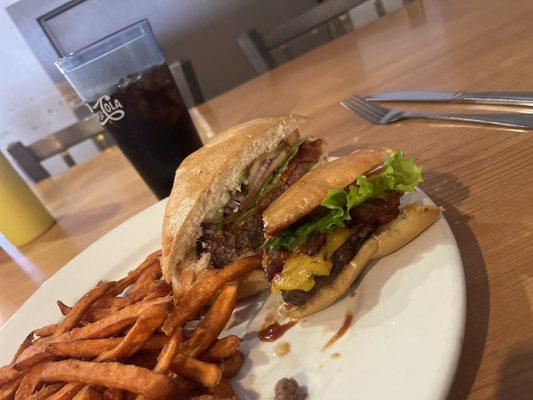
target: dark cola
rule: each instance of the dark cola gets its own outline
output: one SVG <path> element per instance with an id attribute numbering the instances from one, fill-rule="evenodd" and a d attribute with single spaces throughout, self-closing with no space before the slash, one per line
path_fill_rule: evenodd
<path id="1" fill-rule="evenodd" d="M 98 117 L 101 123 L 111 134 L 122 151 L 130 161 L 146 183 L 159 199 L 167 197 L 170 193 L 176 168 L 186 156 L 198 149 L 202 144 L 186 107 L 177 88 L 167 65 L 163 64 L 143 72 L 125 77 L 118 84 L 114 92 L 90 103 L 91 109 Z"/>

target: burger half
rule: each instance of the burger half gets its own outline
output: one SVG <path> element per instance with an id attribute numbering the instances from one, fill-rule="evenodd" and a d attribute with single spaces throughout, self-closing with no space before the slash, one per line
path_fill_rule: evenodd
<path id="1" fill-rule="evenodd" d="M 284 303 L 280 311 L 289 317 L 297 318 L 317 312 L 333 303 L 348 290 L 370 260 L 387 255 L 410 241 L 437 220 L 441 207 L 411 203 L 400 209 L 400 199 L 404 193 L 413 191 L 422 180 L 421 169 L 412 159 L 404 156 L 402 152 L 389 149 L 375 149 L 355 152 L 313 169 L 275 200 L 263 214 L 264 230 L 268 240 L 265 245 L 263 264 L 272 292 L 280 292 Z"/>
<path id="2" fill-rule="evenodd" d="M 172 284 L 175 298 L 179 298 L 205 271 L 222 267 L 240 258 L 260 253 L 263 244 L 262 213 L 272 202 L 323 158 L 321 141 L 300 137 L 298 127 L 305 121 L 304 117 L 296 115 L 284 115 L 257 119 L 234 127 L 217 136 L 203 147 L 185 159 L 176 171 L 174 185 L 167 204 L 163 223 L 162 268 L 164 278 Z M 239 296 L 243 297 L 256 293 L 267 287 L 262 272 L 258 270 L 246 277 L 239 286 Z"/>

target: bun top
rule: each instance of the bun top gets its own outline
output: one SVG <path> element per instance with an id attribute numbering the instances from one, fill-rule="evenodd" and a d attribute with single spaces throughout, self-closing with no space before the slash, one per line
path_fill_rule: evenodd
<path id="1" fill-rule="evenodd" d="M 331 189 L 343 188 L 351 184 L 360 176 L 384 162 L 387 157 L 393 150 L 385 148 L 356 151 L 323 165 L 310 171 L 289 188 L 268 207 L 263 214 L 264 230 L 267 235 L 274 236 L 318 207 Z"/>
<path id="2" fill-rule="evenodd" d="M 299 115 L 281 115 L 256 119 L 236 126 L 215 137 L 207 144 L 187 157 L 177 169 L 172 190 L 168 200 L 164 216 L 162 238 L 162 270 L 164 278 L 169 282 L 173 281 L 177 267 L 195 249 L 196 241 L 201 229 L 200 224 L 206 217 L 216 214 L 230 200 L 230 192 L 236 189 L 241 182 L 244 171 L 258 156 L 271 151 L 301 125 L 307 119 Z"/>

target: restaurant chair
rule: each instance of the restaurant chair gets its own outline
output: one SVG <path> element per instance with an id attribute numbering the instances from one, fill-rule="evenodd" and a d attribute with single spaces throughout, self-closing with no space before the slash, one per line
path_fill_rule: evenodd
<path id="1" fill-rule="evenodd" d="M 76 163 L 67 149 L 87 140 L 91 140 L 96 146 L 99 152 L 115 144 L 112 138 L 106 134 L 99 122 L 95 117 L 90 117 L 33 143 L 26 146 L 19 141 L 9 144 L 7 150 L 26 175 L 36 183 L 46 178 L 50 177 L 50 173 L 41 165 L 41 162 L 56 155 L 60 155 L 67 165 L 72 168 Z"/>
<path id="2" fill-rule="evenodd" d="M 204 96 L 200 88 L 197 78 L 190 60 L 183 60 L 172 63 L 169 67 L 172 75 L 179 89 L 183 99 L 188 109 L 204 102 L 205 100 Z"/>
<path id="3" fill-rule="evenodd" d="M 374 8 L 375 19 L 397 8 L 396 3 L 405 4 L 412 0 L 329 0 L 323 2 L 299 16 L 265 32 L 261 33 L 254 29 L 247 30 L 238 37 L 237 41 L 255 70 L 259 74 L 264 73 L 278 66 L 278 63 L 272 53 L 275 50 L 280 49 L 287 58 L 293 58 L 292 54 L 287 43 L 307 33 L 315 33 L 318 27 L 325 26 L 329 35 L 330 40 L 349 31 L 354 29 L 354 25 L 362 26 L 356 23 L 358 16 L 358 11 L 368 14 L 368 7 Z M 363 14 L 362 19 L 368 20 L 368 16 Z"/>

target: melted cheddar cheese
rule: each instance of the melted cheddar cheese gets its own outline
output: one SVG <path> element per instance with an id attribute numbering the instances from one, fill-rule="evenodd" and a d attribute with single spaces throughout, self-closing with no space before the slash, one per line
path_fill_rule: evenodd
<path id="1" fill-rule="evenodd" d="M 346 228 L 340 228 L 327 235 L 326 243 L 316 255 L 310 256 L 300 253 L 292 253 L 284 264 L 282 272 L 274 277 L 271 287 L 272 292 L 277 293 L 282 290 L 298 290 L 309 291 L 314 287 L 315 283 L 314 276 L 326 276 L 330 274 L 333 265 L 331 258 L 333 254 L 348 238 L 354 232 Z"/>
<path id="2" fill-rule="evenodd" d="M 353 230 L 346 228 L 340 228 L 327 235 L 326 246 L 326 255 L 327 259 L 331 259 L 335 251 L 353 234 Z"/>

